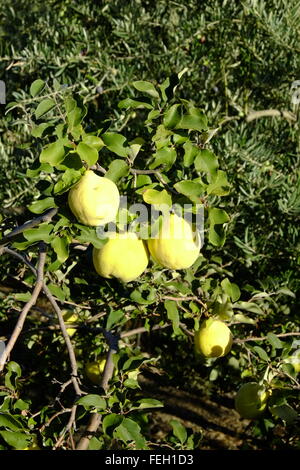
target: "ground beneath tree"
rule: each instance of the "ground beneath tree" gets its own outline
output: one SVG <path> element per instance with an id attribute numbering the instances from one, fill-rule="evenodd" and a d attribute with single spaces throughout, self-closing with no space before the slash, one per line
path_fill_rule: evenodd
<path id="1" fill-rule="evenodd" d="M 261 443 L 252 435 L 251 430 L 250 421 L 241 419 L 233 407 L 234 402 L 232 398 L 228 396 L 216 396 L 213 401 L 207 397 L 181 390 L 175 387 L 163 385 L 159 383 L 159 379 L 150 378 L 141 374 L 139 377 L 139 382 L 145 396 L 151 397 L 161 400 L 164 404 L 164 408 L 152 412 L 151 425 L 150 434 L 156 442 L 163 441 L 166 435 L 171 432 L 171 427 L 169 423 L 171 419 L 176 419 L 182 423 L 186 428 L 190 429 L 195 433 L 201 433 L 203 437 L 200 444 L 200 449 L 207 450 L 240 450 L 245 448 L 258 450 L 262 448 Z"/>

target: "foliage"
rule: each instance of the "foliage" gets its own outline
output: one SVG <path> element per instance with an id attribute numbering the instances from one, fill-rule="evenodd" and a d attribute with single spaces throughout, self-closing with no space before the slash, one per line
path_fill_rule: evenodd
<path id="1" fill-rule="evenodd" d="M 66 449 L 72 449 L 72 436 L 79 440 L 79 432 L 66 433 L 71 406 L 77 402 L 76 425 L 85 427 L 92 410 L 103 416 L 97 435 L 90 442 L 90 449 L 119 448 L 151 448 L 155 445 L 150 434 L 151 410 L 163 406 L 156 399 L 144 397 L 137 378 L 141 372 L 162 370 L 168 380 L 188 390 L 206 382 L 209 394 L 235 391 L 244 381 L 256 381 L 272 392 L 266 413 L 252 427 L 255 435 L 276 449 L 286 444 L 296 448 L 297 396 L 300 387 L 296 372 L 288 360 L 300 346 L 295 333 L 299 332 L 297 296 L 299 292 L 299 123 L 297 106 L 291 104 L 290 88 L 299 71 L 297 2 L 247 0 L 241 4 L 227 1 L 200 2 L 132 1 L 75 2 L 18 2 L 18 8 L 6 0 L 0 6 L 2 17 L 1 35 L 2 75 L 7 84 L 9 105 L 1 121 L 1 198 L 3 210 L 2 237 L 14 227 L 55 207 L 59 210 L 51 220 L 25 230 L 9 246 L 36 264 L 41 240 L 48 244 L 45 270 L 47 287 L 59 303 L 71 306 L 79 319 L 72 342 L 76 351 L 79 375 L 85 395 L 77 398 L 70 386 L 62 387 L 70 376 L 69 358 L 56 320 L 47 302 L 32 309 L 3 377 L 0 426 L 2 448 L 23 448 L 37 440 L 41 448 L 51 448 L 59 442 Z M 77 223 L 67 207 L 67 192 L 80 178 L 88 166 L 114 180 L 130 203 L 145 202 L 155 216 L 139 227 L 135 211 L 120 210 L 119 229 L 129 224 L 145 238 L 161 204 L 180 206 L 187 203 L 204 210 L 204 244 L 199 258 L 191 268 L 178 272 L 163 270 L 153 263 L 138 281 L 125 285 L 95 276 L 92 266 L 90 248 L 104 244 L 94 229 Z M 13 285 L 14 291 L 2 299 L 0 317 L 1 337 L 8 340 L 22 307 L 29 300 L 36 281 L 34 274 L 12 258 L 2 254 L 2 281 Z M 214 316 L 228 322 L 236 340 L 229 356 L 217 359 L 195 358 L 188 332 L 193 333 L 206 316 Z M 121 337 L 114 361 L 116 371 L 106 392 L 89 383 L 84 374 L 84 365 L 109 351 L 104 331 L 118 334 L 144 327 L 138 347 L 135 336 Z M 158 444 L 187 449 L 201 446 L 201 438 L 174 420 L 165 441 Z M 289 111 L 291 117 L 261 117 L 251 121 L 251 112 L 269 108 Z M 278 423 L 286 426 L 286 441 L 271 434 Z M 84 244 L 85 252 L 75 249 Z"/>

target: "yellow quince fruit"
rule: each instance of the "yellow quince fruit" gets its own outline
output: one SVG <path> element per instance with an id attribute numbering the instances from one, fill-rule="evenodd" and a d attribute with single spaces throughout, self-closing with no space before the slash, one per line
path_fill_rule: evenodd
<path id="1" fill-rule="evenodd" d="M 100 385 L 103 372 L 105 367 L 106 361 L 106 357 L 102 356 L 96 361 L 94 361 L 86 363 L 85 368 L 85 373 L 89 380 L 93 383 L 97 385 Z"/>
<path id="2" fill-rule="evenodd" d="M 208 358 L 225 356 L 230 350 L 233 342 L 233 337 L 231 332 L 227 325 L 223 322 L 219 320 L 215 320 L 211 318 L 203 321 L 201 325 L 199 330 L 196 331 L 194 337 L 194 342 L 195 352 L 204 356 Z"/>
<path id="3" fill-rule="evenodd" d="M 190 267 L 197 259 L 200 251 L 201 243 L 198 231 L 193 231 L 192 225 L 183 218 L 174 214 L 165 215 L 160 229 L 159 230 L 156 238 L 152 238 L 147 241 L 149 250 L 154 260 L 162 266 L 171 269 L 185 269 Z"/>
<path id="4" fill-rule="evenodd" d="M 73 324 L 77 323 L 78 319 L 78 315 L 71 310 L 63 310 L 62 313 L 64 321 L 67 327 L 68 324 Z M 73 336 L 76 331 L 76 328 L 67 328 L 67 332 L 70 337 Z"/>
<path id="5" fill-rule="evenodd" d="M 79 222 L 86 225 L 91 226 L 105 225 L 107 223 L 115 220 L 120 201 L 120 195 L 116 184 L 108 178 L 98 176 L 91 170 L 87 170 L 77 184 L 70 189 L 68 196 L 68 203 L 72 212 Z"/>
<path id="6" fill-rule="evenodd" d="M 145 270 L 148 264 L 149 257 L 146 245 L 143 241 L 139 239 L 135 233 L 125 232 L 126 233 L 114 234 L 101 249 L 93 248 L 93 261 L 95 269 L 100 276 L 107 278 L 116 278 L 124 282 L 128 282 L 133 280 L 140 276 Z"/>
<path id="7" fill-rule="evenodd" d="M 266 390 L 262 389 L 258 383 L 250 382 L 243 385 L 238 391 L 235 398 L 235 409 L 239 413 L 241 417 L 248 419 L 256 419 L 262 414 L 266 407 L 269 394 Z"/>

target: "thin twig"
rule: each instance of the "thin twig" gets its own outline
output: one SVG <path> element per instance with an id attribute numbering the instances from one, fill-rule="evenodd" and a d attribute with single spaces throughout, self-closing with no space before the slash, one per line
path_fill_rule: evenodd
<path id="1" fill-rule="evenodd" d="M 253 111 L 249 113 L 246 117 L 246 122 L 250 122 L 253 120 L 263 117 L 283 117 L 289 121 L 294 121 L 294 123 L 297 119 L 296 116 L 292 113 L 288 111 L 285 110 L 281 111 L 274 109 L 268 109 L 270 110 Z"/>
<path id="2" fill-rule="evenodd" d="M 75 391 L 77 395 L 81 396 L 83 392 L 80 389 L 78 384 L 77 371 L 77 364 L 75 355 L 74 350 L 63 319 L 62 312 L 56 300 L 46 285 L 44 281 L 42 281 L 42 288 L 45 294 L 50 302 L 58 317 L 59 322 L 66 344 L 70 360 L 72 372 L 71 373 L 72 377 L 72 381 Z M 2 251 L 16 257 L 24 262 L 32 271 L 36 275 L 38 275 L 36 268 L 27 260 L 23 256 L 11 249 L 6 247 L 2 247 Z M 0 252 L 1 255 L 1 249 Z"/>
<path id="3" fill-rule="evenodd" d="M 235 339 L 234 342 L 237 343 L 243 343 L 253 341 L 263 341 L 268 339 L 267 335 L 263 337 L 250 337 L 243 339 Z M 281 337 L 296 336 L 300 336 L 300 332 L 288 332 L 290 333 L 275 334 L 275 336 L 280 338 Z"/>
<path id="4" fill-rule="evenodd" d="M 43 287 L 44 281 L 44 268 L 46 257 L 46 245 L 42 242 L 40 245 L 40 251 L 37 272 L 37 280 L 31 297 L 24 307 L 19 317 L 11 337 L 4 351 L 1 356 L 0 361 L 0 371 L 2 371 L 9 356 L 24 326 L 25 321 L 28 313 L 32 307 L 36 302 L 39 295 Z"/>
<path id="5" fill-rule="evenodd" d="M 52 208 L 47 212 L 38 217 L 27 222 L 11 231 L 8 235 L 4 236 L 0 241 L 0 245 L 10 243 L 13 238 L 26 230 L 30 228 L 32 228 L 40 224 L 40 223 L 49 222 L 56 214 L 58 210 L 57 208 Z"/>
<path id="6" fill-rule="evenodd" d="M 42 425 L 39 430 L 40 432 L 40 433 L 44 431 L 44 429 L 50 425 L 52 421 L 62 414 L 67 413 L 72 411 L 72 409 L 70 408 L 66 408 L 64 409 L 59 411 L 50 417 L 47 422 Z"/>
<path id="7" fill-rule="evenodd" d="M 72 381 L 75 391 L 78 396 L 81 396 L 83 392 L 81 390 L 79 386 L 78 380 L 78 376 L 77 363 L 75 353 L 68 333 L 67 332 L 67 328 L 63 319 L 62 311 L 58 305 L 52 294 L 45 284 L 43 288 L 45 294 L 50 302 L 57 315 L 60 326 L 67 348 L 71 365 L 71 369 Z"/>
<path id="8" fill-rule="evenodd" d="M 118 352 L 118 341 L 119 337 L 111 334 L 109 331 L 104 334 L 109 345 L 109 352 L 108 350 L 105 366 L 101 380 L 100 387 L 106 392 L 108 388 L 108 384 L 113 375 L 114 369 L 113 359 L 113 355 Z M 98 413 L 92 413 L 87 427 L 83 437 L 80 440 L 75 450 L 87 450 L 90 441 L 94 434 L 97 430 L 101 422 L 102 416 Z"/>

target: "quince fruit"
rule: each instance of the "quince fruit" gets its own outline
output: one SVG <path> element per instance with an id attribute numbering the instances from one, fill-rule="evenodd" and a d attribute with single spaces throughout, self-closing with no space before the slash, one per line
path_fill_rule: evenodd
<path id="1" fill-rule="evenodd" d="M 295 372 L 298 373 L 300 372 L 300 350 L 297 350 L 294 355 L 289 357 L 284 360 L 284 362 L 292 365 L 294 369 Z"/>
<path id="2" fill-rule="evenodd" d="M 262 414 L 266 407 L 269 393 L 262 389 L 258 383 L 250 382 L 245 384 L 239 389 L 235 398 L 235 410 L 239 413 L 241 417 L 248 419 L 256 419 Z"/>
<path id="3" fill-rule="evenodd" d="M 192 225 L 183 218 L 173 214 L 169 215 L 165 215 L 158 233 L 157 238 L 152 238 L 148 240 L 148 248 L 154 260 L 162 266 L 171 269 L 185 269 L 190 267 L 197 259 L 200 251 L 200 237 L 198 231 L 194 232 Z"/>
<path id="4" fill-rule="evenodd" d="M 132 281 L 141 275 L 147 267 L 149 258 L 148 252 L 145 243 L 137 237 L 136 233 L 126 232 L 124 233 L 114 234 L 101 249 L 93 248 L 93 261 L 95 269 L 100 276 L 107 278 L 116 278 L 124 282 Z"/>
<path id="5" fill-rule="evenodd" d="M 91 170 L 87 170 L 77 184 L 70 189 L 68 196 L 68 203 L 72 212 L 79 222 L 85 225 L 92 226 L 104 225 L 109 222 L 115 220 L 120 201 L 120 197 L 118 189 L 114 182 L 107 178 L 98 176 Z"/>
<path id="6" fill-rule="evenodd" d="M 195 332 L 194 338 L 194 342 L 195 352 L 204 356 L 208 358 L 212 358 L 224 356 L 230 351 L 232 345 L 233 337 L 231 332 L 227 325 L 223 322 L 219 320 L 209 319 L 203 321 L 201 325 L 199 330 Z"/>
<path id="7" fill-rule="evenodd" d="M 97 385 L 100 385 L 103 372 L 105 367 L 106 361 L 106 357 L 102 356 L 96 361 L 94 361 L 86 363 L 85 367 L 85 371 L 86 375 L 91 382 Z"/>
<path id="8" fill-rule="evenodd" d="M 78 319 L 78 315 L 72 311 L 70 310 L 63 310 L 62 313 L 64 321 L 67 327 L 68 324 L 73 324 L 77 323 Z M 76 331 L 76 328 L 67 328 L 67 330 L 66 330 L 69 336 L 72 337 Z"/>

